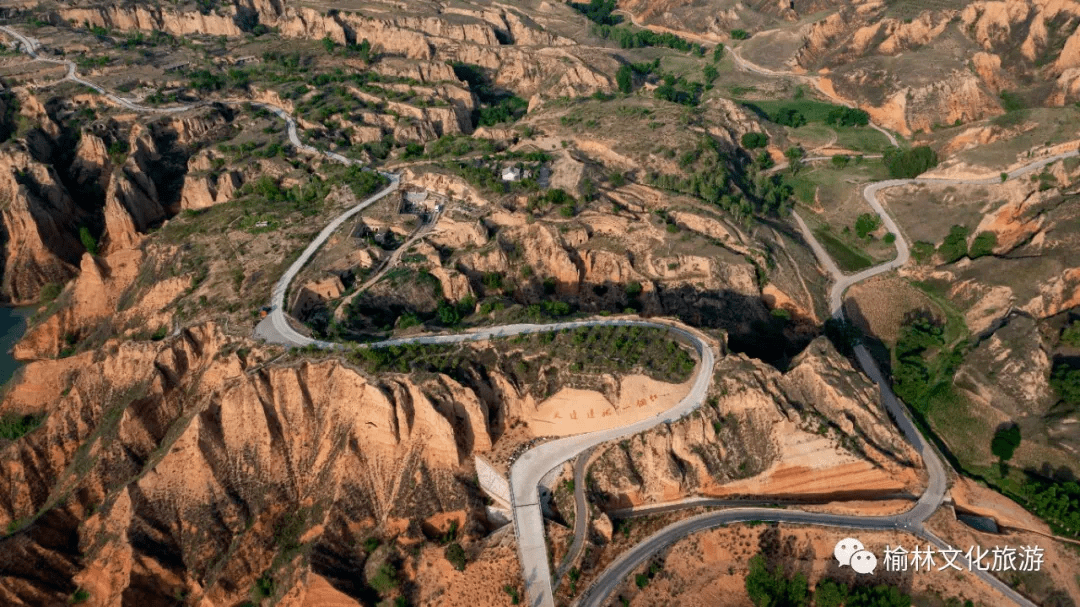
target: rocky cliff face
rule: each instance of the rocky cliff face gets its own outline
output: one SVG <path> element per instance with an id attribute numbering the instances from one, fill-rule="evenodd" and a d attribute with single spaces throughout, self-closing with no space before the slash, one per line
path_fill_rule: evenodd
<path id="1" fill-rule="evenodd" d="M 917 492 L 919 485 L 919 456 L 908 446 L 878 401 L 876 389 L 822 338 L 817 339 L 795 360 L 786 374 L 741 355 L 720 360 L 711 405 L 687 419 L 651 430 L 609 448 L 590 470 L 592 485 L 607 497 L 607 507 L 619 508 L 673 500 L 692 495 L 767 495 L 787 497 L 867 497 L 905 491 Z"/>
<path id="2" fill-rule="evenodd" d="M 256 24 L 277 28 L 283 36 L 316 40 L 327 37 L 341 44 L 367 40 L 381 53 L 415 60 L 462 61 L 494 70 L 497 74 L 495 84 L 513 90 L 525 98 L 540 92 L 553 97 L 563 95 L 575 96 L 613 88 L 610 57 L 577 51 L 575 42 L 546 31 L 525 15 L 510 7 L 479 10 L 448 6 L 445 14 L 425 15 L 404 12 L 391 16 L 349 11 L 322 12 L 308 7 L 296 7 L 270 0 L 238 0 L 209 14 L 161 7 L 150 8 L 142 7 L 62 8 L 57 10 L 58 17 L 68 22 L 124 31 L 162 31 L 178 36 L 201 34 L 237 36 Z M 592 66 L 597 61 L 608 62 L 599 68 Z"/>
<path id="3" fill-rule="evenodd" d="M 985 333 L 997 327 L 1011 312 L 1020 311 L 1037 319 L 1046 319 L 1080 305 L 1080 268 L 1075 260 L 1076 238 L 1070 227 L 1080 216 L 1071 193 L 1080 179 L 1080 167 L 1072 160 L 1049 165 L 1041 174 L 1041 178 L 1012 180 L 992 187 L 993 203 L 988 206 L 972 233 L 991 232 L 995 235 L 994 257 L 980 258 L 969 263 L 951 264 L 937 268 L 935 278 L 950 280 L 949 296 L 965 311 L 965 324 L 975 333 Z M 973 199 L 991 194 L 964 186 L 961 195 Z M 931 276 L 921 270 L 914 273 L 920 276 Z M 963 171 L 963 165 L 952 167 Z"/>
<path id="4" fill-rule="evenodd" d="M 404 375 L 371 380 L 340 363 L 331 361 L 262 368 L 261 363 L 274 354 L 225 338 L 214 326 L 201 326 L 160 343 L 127 341 L 96 354 L 81 354 L 78 364 L 60 369 L 51 361 L 31 364 L 14 393 L 41 388 L 44 377 L 59 376 L 36 400 L 48 414 L 42 427 L 17 442 L 0 447 L 1 525 L 14 533 L 3 540 L 0 593 L 6 605 L 27 605 L 64 602 L 78 584 L 92 590 L 95 601 L 161 600 L 181 593 L 202 605 L 231 605 L 246 599 L 257 577 L 269 575 L 284 595 L 307 570 L 307 561 L 296 557 L 313 551 L 363 565 L 363 551 L 353 546 L 370 535 L 392 529 L 403 519 L 418 521 L 441 511 L 472 509 L 479 503 L 461 470 L 467 454 L 491 448 L 487 402 L 445 376 L 420 383 Z M 53 566 L 36 569 L 29 563 L 46 558 Z M 23 402 L 14 397 L 3 408 Z"/>
<path id="5" fill-rule="evenodd" d="M 883 124 L 904 133 L 928 129 L 935 124 L 943 125 L 980 119 L 1000 112 L 997 92 L 1026 87 L 1034 80 L 1054 80 L 1054 85 L 1040 90 L 1047 104 L 1062 105 L 1077 98 L 1080 61 L 1079 8 L 1073 3 L 1026 1 L 1007 2 L 971 2 L 960 10 L 925 10 L 912 20 L 884 17 L 883 4 L 876 2 L 856 3 L 813 24 L 807 30 L 802 47 L 794 54 L 793 61 L 804 69 L 830 68 L 829 82 L 840 93 L 871 112 Z M 899 56 L 903 54 L 926 57 L 923 69 Z M 958 49 L 950 56 L 940 50 L 946 48 Z"/>
<path id="6" fill-rule="evenodd" d="M 75 204 L 52 167 L 36 161 L 23 145 L 7 145 L 0 153 L 0 200 L 8 201 L 2 212 L 2 225 L 5 238 L 3 265 L 3 294 L 14 303 L 24 303 L 36 300 L 43 286 L 50 283 L 62 284 L 72 277 L 83 249 L 76 235 L 85 215 Z"/>
<path id="7" fill-rule="evenodd" d="M 226 126 L 230 116 L 219 108 L 207 108 L 146 123 L 108 120 L 91 127 L 73 127 L 55 119 L 52 113 L 70 113 L 69 100 L 50 99 L 50 111 L 33 94 L 22 92 L 21 110 L 36 128 L 0 148 L 0 200 L 9 201 L 2 211 L 4 237 L 3 296 L 18 304 L 36 301 L 45 284 L 62 285 L 74 276 L 87 244 L 80 238 L 80 230 L 102 239 L 96 253 L 104 255 L 136 247 L 145 233 L 180 210 L 185 190 L 189 206 L 207 203 L 198 193 L 182 185 L 187 155 Z M 238 176 L 226 172 L 213 185 L 211 201 L 223 201 L 239 184 Z"/>

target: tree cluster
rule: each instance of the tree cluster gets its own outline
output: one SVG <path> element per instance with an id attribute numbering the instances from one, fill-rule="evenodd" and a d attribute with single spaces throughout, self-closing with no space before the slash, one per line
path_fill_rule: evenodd
<path id="1" fill-rule="evenodd" d="M 917 146 L 909 149 L 890 148 L 883 156 L 883 162 L 890 176 L 895 179 L 908 178 L 913 178 L 934 167 L 938 164 L 938 158 L 936 152 L 928 146 Z"/>
<path id="2" fill-rule="evenodd" d="M 906 403 L 922 413 L 926 413 L 929 407 L 931 391 L 937 384 L 937 373 L 932 373 L 926 357 L 939 352 L 944 346 L 944 331 L 942 327 L 926 319 L 919 318 L 905 325 L 902 329 L 893 351 L 896 362 L 893 369 L 894 390 Z"/>
<path id="3" fill-rule="evenodd" d="M 858 216 L 855 224 L 856 232 L 859 238 L 865 238 L 872 232 L 878 229 L 881 225 L 881 220 L 878 215 L 870 213 L 865 213 Z"/>
<path id="4" fill-rule="evenodd" d="M 969 232 L 965 226 L 955 225 L 950 228 L 950 231 L 937 251 L 942 257 L 945 263 L 953 263 L 968 255 L 967 238 Z"/>
<path id="5" fill-rule="evenodd" d="M 582 14 L 595 23 L 608 26 L 615 25 L 622 22 L 622 16 L 612 14 L 616 7 L 616 0 L 590 0 L 589 4 L 575 2 L 571 2 L 570 6 L 575 10 Z"/>
<path id="6" fill-rule="evenodd" d="M 743 135 L 742 134 L 741 141 L 742 146 L 747 149 L 755 149 L 767 146 L 769 139 L 766 133 L 750 132 Z"/>
<path id="7" fill-rule="evenodd" d="M 664 47 L 683 52 L 692 53 L 698 56 L 704 56 L 705 50 L 702 45 L 690 42 L 670 32 L 656 33 L 650 30 L 632 28 L 623 26 L 595 25 L 592 29 L 593 34 L 599 37 L 616 42 L 621 48 L 626 49 L 650 47 Z"/>
<path id="8" fill-rule="evenodd" d="M 665 74 L 661 85 L 655 89 L 654 94 L 655 98 L 689 106 L 697 106 L 700 102 L 700 98 L 704 88 L 703 83 L 687 81 L 684 77 L 671 74 Z"/>
<path id="9" fill-rule="evenodd" d="M 848 127 L 849 126 L 867 126 L 869 123 L 869 115 L 866 111 L 856 108 L 842 107 L 838 107 L 829 111 L 826 120 L 826 124 L 834 126 Z"/>

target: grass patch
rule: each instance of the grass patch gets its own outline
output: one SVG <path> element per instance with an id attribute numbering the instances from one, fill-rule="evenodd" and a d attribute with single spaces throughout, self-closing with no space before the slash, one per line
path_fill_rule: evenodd
<path id="1" fill-rule="evenodd" d="M 825 230 L 816 230 L 815 235 L 822 244 L 841 270 L 848 273 L 855 272 L 874 266 L 874 260 L 868 255 L 851 247 L 836 236 Z"/>
<path id="2" fill-rule="evenodd" d="M 784 179 L 787 184 L 792 187 L 795 197 L 802 203 L 809 206 L 814 204 L 818 185 L 807 177 L 803 175 L 787 175 Z"/>
<path id="3" fill-rule="evenodd" d="M 774 117 L 786 110 L 793 110 L 801 114 L 805 118 L 807 123 L 819 122 L 824 123 L 828 118 L 830 112 L 837 109 L 841 109 L 845 107 L 837 105 L 810 99 L 796 99 L 794 100 L 768 100 L 740 101 L 742 105 L 761 116 L 775 122 Z"/>
<path id="4" fill-rule="evenodd" d="M 892 147 L 886 136 L 875 129 L 851 127 L 837 129 L 837 137 L 836 146 L 857 152 L 870 153 L 881 153 Z"/>

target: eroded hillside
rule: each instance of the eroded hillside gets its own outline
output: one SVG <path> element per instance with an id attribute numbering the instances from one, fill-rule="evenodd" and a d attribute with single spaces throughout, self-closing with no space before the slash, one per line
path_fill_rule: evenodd
<path id="1" fill-rule="evenodd" d="M 510 601 L 524 591 L 515 536 L 479 485 L 475 455 L 502 474 L 531 444 L 660 416 L 692 392 L 693 350 L 661 329 L 604 324 L 604 319 L 664 317 L 699 329 L 718 358 L 704 406 L 681 419 L 598 449 L 586 475 L 592 514 L 566 511 L 572 490 L 556 496 L 556 519 L 591 518 L 590 547 L 577 572 L 594 575 L 628 546 L 611 527 L 629 509 L 696 497 L 807 500 L 838 513 L 862 506 L 900 513 L 929 485 L 921 457 L 905 442 L 871 381 L 857 371 L 851 348 L 861 338 L 958 469 L 979 476 L 1030 508 L 1047 479 L 1068 480 L 1076 448 L 1076 378 L 1075 158 L 1000 184 L 906 185 L 879 194 L 913 248 L 911 263 L 849 290 L 846 322 L 827 321 L 828 270 L 807 243 L 817 238 L 848 274 L 892 261 L 898 239 L 867 206 L 862 187 L 893 175 L 895 148 L 929 150 L 938 177 L 984 177 L 1075 148 L 1076 43 L 1074 6 L 1051 2 L 941 4 L 917 10 L 907 3 L 627 3 L 594 5 L 410 2 L 403 5 L 212 0 L 189 3 L 30 2 L 5 9 L 7 50 L 0 54 L 0 193 L 4 301 L 39 306 L 14 353 L 27 363 L 3 393 L 0 447 L 0 598 L 10 604 L 361 604 L 484 605 Z M 366 350 L 358 342 L 582 318 L 597 326 L 451 346 L 411 343 Z M 397 187 L 335 229 L 285 288 L 283 309 L 269 305 L 278 280 L 330 221 L 391 184 Z M 278 315 L 298 337 L 338 341 L 341 349 L 283 348 L 260 342 Z M 991 435 L 1016 423 L 1024 436 L 1011 467 L 990 452 Z M 560 560 L 568 530 L 549 520 L 549 545 Z M 1066 519 L 1040 512 L 1053 532 L 1069 534 Z"/>

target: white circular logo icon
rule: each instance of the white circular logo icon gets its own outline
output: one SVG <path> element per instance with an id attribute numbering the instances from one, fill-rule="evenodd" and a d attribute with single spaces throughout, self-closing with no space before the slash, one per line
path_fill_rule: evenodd
<path id="1" fill-rule="evenodd" d="M 861 550 L 850 556 L 850 565 L 858 574 L 869 574 L 873 573 L 876 567 L 877 563 L 876 555 L 869 551 L 865 550 Z"/>
<path id="2" fill-rule="evenodd" d="M 848 537 L 837 543 L 834 549 L 834 556 L 837 560 L 840 566 L 847 566 L 851 564 L 851 557 L 857 552 L 862 551 L 866 548 L 858 539 Z"/>

